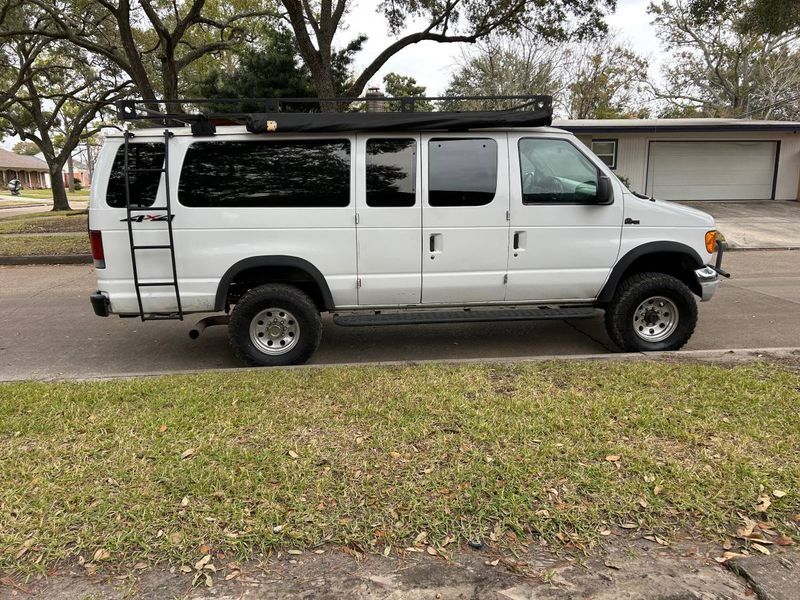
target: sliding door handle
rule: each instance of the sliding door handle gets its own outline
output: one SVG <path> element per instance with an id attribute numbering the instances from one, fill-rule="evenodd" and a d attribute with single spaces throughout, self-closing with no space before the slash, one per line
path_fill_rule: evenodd
<path id="1" fill-rule="evenodd" d="M 438 233 L 430 234 L 429 243 L 429 247 L 430 253 L 438 253 L 442 252 L 443 248 L 443 238 L 442 234 Z"/>

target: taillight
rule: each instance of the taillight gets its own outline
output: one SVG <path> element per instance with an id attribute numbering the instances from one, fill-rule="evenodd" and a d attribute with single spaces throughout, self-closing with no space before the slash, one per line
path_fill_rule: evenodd
<path id="1" fill-rule="evenodd" d="M 105 267 L 104 253 L 102 239 L 102 231 L 90 230 L 89 235 L 91 246 L 91 251 L 94 263 L 94 267 L 99 269 Z"/>

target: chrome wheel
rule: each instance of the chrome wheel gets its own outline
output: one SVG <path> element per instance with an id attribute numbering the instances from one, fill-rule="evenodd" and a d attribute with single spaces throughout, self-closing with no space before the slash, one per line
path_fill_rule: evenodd
<path id="1" fill-rule="evenodd" d="M 269 308 L 256 314 L 250 325 L 250 338 L 254 346 L 260 351 L 269 355 L 281 355 L 288 352 L 297 345 L 300 334 L 300 330 L 297 320 L 293 314 L 284 309 L 278 308 Z"/>
<path id="2" fill-rule="evenodd" d="M 668 298 L 661 296 L 653 296 L 640 303 L 633 314 L 633 324 L 634 330 L 639 337 L 648 342 L 659 342 L 668 338 L 676 330 L 679 319 L 679 314 L 676 304 Z"/>

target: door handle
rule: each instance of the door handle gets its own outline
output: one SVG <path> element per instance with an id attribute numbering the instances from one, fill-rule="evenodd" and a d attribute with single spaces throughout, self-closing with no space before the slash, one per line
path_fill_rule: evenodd
<path id="1" fill-rule="evenodd" d="M 443 241 L 442 234 L 438 233 L 434 233 L 430 235 L 429 241 L 430 253 L 438 253 L 442 252 L 443 248 Z"/>
<path id="2" fill-rule="evenodd" d="M 513 240 L 513 244 L 512 246 L 514 251 L 524 251 L 526 244 L 526 231 L 518 231 L 514 233 Z"/>

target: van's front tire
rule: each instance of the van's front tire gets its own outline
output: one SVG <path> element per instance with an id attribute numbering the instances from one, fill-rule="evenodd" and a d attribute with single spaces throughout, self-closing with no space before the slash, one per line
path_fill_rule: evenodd
<path id="1" fill-rule="evenodd" d="M 605 312 L 605 323 L 608 334 L 612 341 L 624 351 L 630 352 L 678 350 L 687 343 L 694 331 L 697 321 L 697 305 L 693 294 L 686 284 L 674 277 L 663 273 L 647 272 L 635 274 L 623 281 Z"/>
<path id="2" fill-rule="evenodd" d="M 234 355 L 243 363 L 250 366 L 280 366 L 305 363 L 313 354 L 321 341 L 322 327 L 320 315 L 312 300 L 303 292 L 292 286 L 280 284 L 268 284 L 253 288 L 245 293 L 235 306 L 229 324 L 229 340 Z"/>

